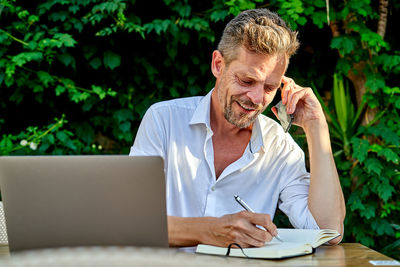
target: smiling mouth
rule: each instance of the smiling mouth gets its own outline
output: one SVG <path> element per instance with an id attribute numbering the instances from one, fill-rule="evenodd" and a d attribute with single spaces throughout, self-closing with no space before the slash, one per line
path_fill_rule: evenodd
<path id="1" fill-rule="evenodd" d="M 243 109 L 248 112 L 256 111 L 255 110 L 255 108 L 251 107 L 237 101 L 235 102 Z"/>

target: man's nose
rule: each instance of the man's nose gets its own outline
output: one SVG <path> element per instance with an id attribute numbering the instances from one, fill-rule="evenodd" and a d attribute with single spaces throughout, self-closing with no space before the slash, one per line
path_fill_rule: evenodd
<path id="1" fill-rule="evenodd" d="M 250 88 L 252 89 L 247 93 L 247 95 L 251 101 L 255 104 L 262 104 L 264 99 L 264 88 L 261 86 L 257 86 L 257 87 Z"/>

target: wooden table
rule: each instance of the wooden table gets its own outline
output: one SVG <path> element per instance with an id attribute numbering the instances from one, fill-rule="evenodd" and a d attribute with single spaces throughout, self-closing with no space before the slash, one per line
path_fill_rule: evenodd
<path id="1" fill-rule="evenodd" d="M 101 266 L 188 266 L 192 267 L 199 266 L 242 266 L 246 265 L 267 266 L 359 266 L 363 267 L 374 266 L 368 261 L 373 260 L 393 260 L 393 259 L 357 243 L 344 243 L 337 246 L 322 246 L 318 248 L 314 254 L 310 255 L 281 260 L 259 260 L 217 256 L 203 255 L 180 252 L 175 249 L 164 249 L 129 247 L 87 247 L 35 250 L 9 255 L 8 246 L 0 246 L 0 266 L 6 265 L 15 266 L 39 266 L 43 267 L 48 266 Z"/>

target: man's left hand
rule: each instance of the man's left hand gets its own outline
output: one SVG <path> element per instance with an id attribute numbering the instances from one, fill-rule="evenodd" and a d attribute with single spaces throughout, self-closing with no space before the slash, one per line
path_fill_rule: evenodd
<path id="1" fill-rule="evenodd" d="M 313 123 L 327 123 L 320 103 L 310 87 L 302 87 L 296 84 L 293 79 L 283 76 L 282 78 L 283 88 L 281 89 L 281 93 L 282 103 L 286 105 L 288 115 L 289 114 L 293 114 L 294 116 L 293 124 L 297 125 L 303 128 L 307 127 L 308 124 Z M 277 117 L 277 112 L 275 108 L 273 108 L 272 111 Z"/>

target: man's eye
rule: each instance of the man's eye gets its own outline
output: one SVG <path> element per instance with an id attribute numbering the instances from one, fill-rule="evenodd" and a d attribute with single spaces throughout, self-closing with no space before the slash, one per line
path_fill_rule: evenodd
<path id="1" fill-rule="evenodd" d="M 240 80 L 241 82 L 247 85 L 253 84 L 252 83 L 252 81 L 250 80 Z"/>
<path id="2" fill-rule="evenodd" d="M 264 87 L 264 90 L 267 92 L 273 91 L 275 89 L 271 87 Z"/>

